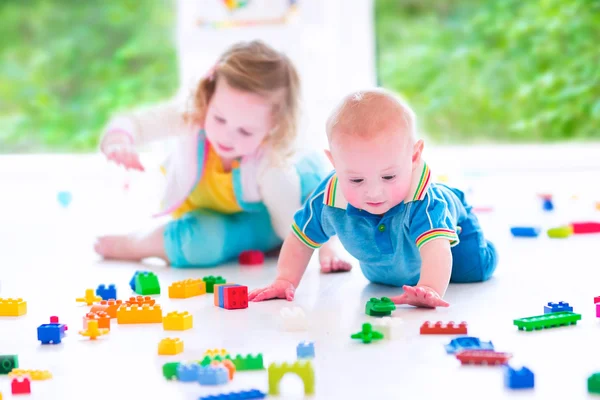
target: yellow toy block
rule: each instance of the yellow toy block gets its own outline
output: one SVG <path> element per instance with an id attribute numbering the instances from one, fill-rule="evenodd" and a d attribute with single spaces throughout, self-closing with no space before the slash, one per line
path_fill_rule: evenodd
<path id="1" fill-rule="evenodd" d="M 165 316 L 163 320 L 163 324 L 164 330 L 184 330 L 191 329 L 193 325 L 193 319 L 191 314 L 187 312 L 170 312 Z"/>
<path id="2" fill-rule="evenodd" d="M 229 354 L 227 350 L 225 349 L 209 349 L 203 354 L 206 356 L 214 357 L 218 355 L 222 357 L 224 357 Z"/>
<path id="3" fill-rule="evenodd" d="M 0 316 L 21 316 L 27 314 L 27 303 L 20 298 L 15 299 L 11 298 L 0 298 Z"/>
<path id="4" fill-rule="evenodd" d="M 206 293 L 206 283 L 201 279 L 187 279 L 180 281 L 175 282 L 168 288 L 169 294 L 169 298 L 177 298 L 182 299 L 202 295 Z"/>
<path id="5" fill-rule="evenodd" d="M 102 297 L 98 296 L 95 295 L 95 293 L 94 289 L 86 289 L 84 297 L 78 298 L 76 298 L 76 302 L 84 302 L 87 304 L 86 305 L 90 306 L 96 302 L 103 301 Z"/>
<path id="6" fill-rule="evenodd" d="M 45 370 L 28 370 L 15 368 L 7 375 L 10 377 L 16 377 L 25 375 L 29 376 L 31 380 L 44 380 L 51 379 L 52 375 L 49 371 Z"/>
<path id="7" fill-rule="evenodd" d="M 182 340 L 178 338 L 166 338 L 159 341 L 158 352 L 159 355 L 176 355 L 183 352 L 183 346 L 184 344 Z"/>
<path id="8" fill-rule="evenodd" d="M 153 307 L 148 304 L 144 304 L 141 306 L 126 306 L 122 305 L 117 311 L 117 323 L 122 324 L 154 323 L 159 323 L 163 321 L 161 305 L 155 304 Z"/>
<path id="9" fill-rule="evenodd" d="M 98 320 L 90 320 L 87 324 L 87 329 L 85 330 L 79 331 L 79 334 L 90 338 L 90 340 L 95 340 L 97 337 L 108 334 L 110 330 L 109 329 L 101 328 L 98 327 Z"/>

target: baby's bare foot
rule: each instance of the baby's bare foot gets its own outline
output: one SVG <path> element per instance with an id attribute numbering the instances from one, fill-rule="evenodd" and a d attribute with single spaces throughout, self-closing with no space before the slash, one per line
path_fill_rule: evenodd
<path id="1" fill-rule="evenodd" d="M 333 243 L 327 243 L 319 249 L 319 259 L 321 267 L 321 272 L 324 273 L 344 272 L 352 270 L 352 266 L 349 262 L 342 259 L 338 256 L 338 252 Z"/>

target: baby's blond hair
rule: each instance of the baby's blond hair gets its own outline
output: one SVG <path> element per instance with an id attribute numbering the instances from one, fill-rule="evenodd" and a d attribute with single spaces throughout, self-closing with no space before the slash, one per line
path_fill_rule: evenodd
<path id="1" fill-rule="evenodd" d="M 194 94 L 192 110 L 184 115 L 187 121 L 203 126 L 205 119 L 208 105 L 215 91 L 217 80 L 221 78 L 225 79 L 228 84 L 235 89 L 267 97 L 274 96 L 274 130 L 267 135 L 265 143 L 270 145 L 278 159 L 285 159 L 293 153 L 294 144 L 297 134 L 297 126 L 299 117 L 300 87 L 299 77 L 296 69 L 290 59 L 284 54 L 275 50 L 261 41 L 239 42 L 227 50 L 220 58 L 215 66 L 213 73 L 201 80 Z"/>

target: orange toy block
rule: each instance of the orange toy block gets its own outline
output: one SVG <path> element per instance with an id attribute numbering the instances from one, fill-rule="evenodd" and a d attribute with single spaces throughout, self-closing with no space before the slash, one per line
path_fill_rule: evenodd
<path id="1" fill-rule="evenodd" d="M 98 327 L 105 329 L 110 329 L 110 323 L 111 319 L 107 312 L 103 311 L 99 311 L 95 313 L 91 312 L 86 314 L 83 318 L 83 325 L 84 329 L 88 329 L 88 323 L 90 320 L 94 320 L 98 321 Z"/>
<path id="2" fill-rule="evenodd" d="M 181 281 L 173 282 L 169 288 L 169 298 L 177 298 L 181 299 L 188 298 L 201 295 L 206 294 L 206 283 L 201 279 L 187 279 Z"/>
<path id="3" fill-rule="evenodd" d="M 98 296 L 95 295 L 95 290 L 93 289 L 87 289 L 86 288 L 84 297 L 76 298 L 77 303 L 78 302 L 82 302 L 86 303 L 86 305 L 90 306 L 96 302 L 102 301 L 102 297 Z"/>
<path id="4" fill-rule="evenodd" d="M 142 306 L 121 306 L 117 311 L 117 323 L 122 324 L 154 323 L 161 323 L 163 319 L 161 306 L 157 304 L 153 306 L 144 303 Z"/>
<path id="5" fill-rule="evenodd" d="M 184 344 L 182 340 L 178 338 L 165 338 L 160 341 L 158 347 L 158 355 L 176 355 L 183 352 Z"/>
<path id="6" fill-rule="evenodd" d="M 112 318 L 117 318 L 117 309 L 124 303 L 120 300 L 111 300 L 113 299 L 107 301 L 105 300 L 100 301 L 100 303 L 96 304 L 91 308 L 90 312 L 96 313 L 99 311 L 103 311 L 107 313 Z"/>
<path id="7" fill-rule="evenodd" d="M 147 304 L 151 306 L 155 305 L 155 300 L 153 299 L 149 296 L 136 296 L 134 297 L 130 297 L 129 300 L 125 300 L 125 304 L 128 306 L 136 305 L 137 306 L 142 306 L 143 304 Z"/>
<path id="8" fill-rule="evenodd" d="M 458 325 L 451 321 L 445 324 L 440 321 L 433 323 L 427 321 L 422 324 L 420 330 L 420 334 L 467 334 L 467 322 L 462 322 Z"/>
<path id="9" fill-rule="evenodd" d="M 220 361 L 215 360 L 211 362 L 211 365 L 215 366 L 219 365 L 223 365 L 228 371 L 229 376 L 229 380 L 232 380 L 234 376 L 236 369 L 235 365 L 234 364 L 231 360 L 227 359 Z"/>

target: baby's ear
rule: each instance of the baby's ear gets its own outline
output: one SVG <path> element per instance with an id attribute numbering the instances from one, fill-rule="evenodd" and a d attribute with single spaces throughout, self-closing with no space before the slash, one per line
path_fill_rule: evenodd
<path id="1" fill-rule="evenodd" d="M 417 165 L 420 162 L 424 145 L 424 141 L 422 140 L 418 140 L 413 147 L 413 152 L 412 159 L 413 167 Z"/>
<path id="2" fill-rule="evenodd" d="M 327 157 L 335 169 L 335 166 L 330 150 L 326 149 L 324 149 L 324 151 Z"/>

